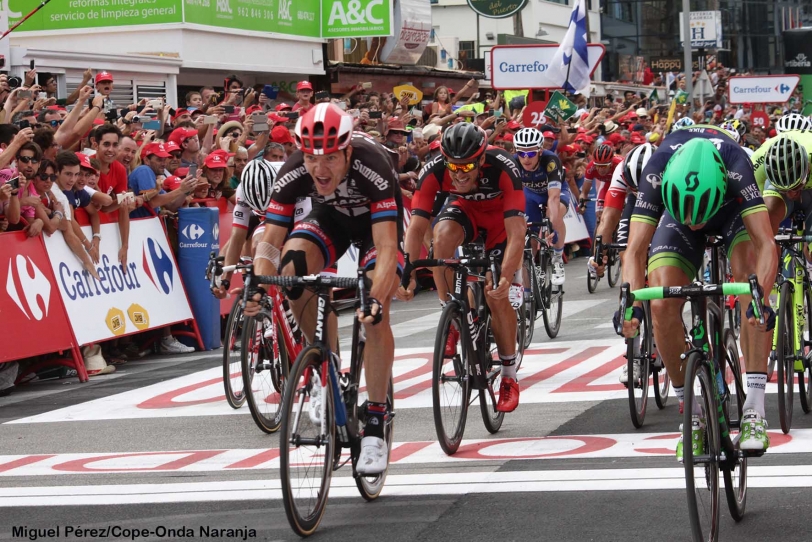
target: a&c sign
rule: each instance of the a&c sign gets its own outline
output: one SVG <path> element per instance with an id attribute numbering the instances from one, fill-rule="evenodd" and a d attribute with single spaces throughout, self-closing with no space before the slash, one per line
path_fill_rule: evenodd
<path id="1" fill-rule="evenodd" d="M 321 35 L 325 38 L 358 37 L 387 36 L 392 35 L 393 6 L 394 2 L 382 0 L 323 0 L 321 8 L 321 16 L 322 22 Z"/>

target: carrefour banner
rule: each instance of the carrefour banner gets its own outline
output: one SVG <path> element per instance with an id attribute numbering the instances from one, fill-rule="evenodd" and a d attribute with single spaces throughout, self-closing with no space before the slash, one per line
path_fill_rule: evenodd
<path id="1" fill-rule="evenodd" d="M 158 218 L 131 221 L 126 267 L 119 262 L 120 235 L 117 224 L 101 224 L 100 261 L 96 266 L 98 279 L 91 276 L 66 244 L 61 232 L 45 238 L 45 245 L 56 282 L 72 328 L 79 344 L 84 345 L 192 319 L 192 313 L 183 288 L 178 269 Z M 84 227 L 85 236 L 92 238 L 91 227 Z"/>
<path id="2" fill-rule="evenodd" d="M 275 33 L 312 38 L 326 38 L 388 36 L 392 34 L 392 4 L 390 0 L 58 0 L 49 3 L 19 27 L 15 32 L 60 30 L 65 29 L 115 27 L 155 24 L 189 23 L 240 30 Z M 41 0 L 2 0 L 9 13 L 9 24 L 15 24 L 39 5 Z"/>

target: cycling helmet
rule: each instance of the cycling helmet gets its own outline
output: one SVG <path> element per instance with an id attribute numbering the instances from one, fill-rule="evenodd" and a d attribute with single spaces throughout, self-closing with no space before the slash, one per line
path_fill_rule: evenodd
<path id="1" fill-rule="evenodd" d="M 297 121 L 295 129 L 295 140 L 297 148 L 306 154 L 317 155 L 329 154 L 347 148 L 350 143 L 354 126 L 353 117 L 342 110 L 332 103 L 321 103 L 316 105 Z"/>
<path id="2" fill-rule="evenodd" d="M 781 137 L 774 141 L 767 150 L 764 161 L 764 171 L 767 179 L 777 191 L 782 192 L 794 190 L 803 186 L 807 182 L 810 170 L 809 155 L 805 147 L 790 137 Z"/>
<path id="3" fill-rule="evenodd" d="M 473 160 L 481 156 L 484 152 L 487 146 L 487 137 L 484 131 L 480 127 L 468 122 L 462 122 L 454 125 L 443 131 L 441 145 L 443 155 L 448 159 L 468 159 Z"/>
<path id="4" fill-rule="evenodd" d="M 695 125 L 695 122 L 689 117 L 683 117 L 674 122 L 672 129 L 672 131 L 688 127 Z"/>
<path id="5" fill-rule="evenodd" d="M 259 212 L 264 213 L 268 208 L 271 198 L 271 190 L 275 175 L 275 170 L 268 162 L 263 159 L 249 161 L 242 172 L 241 179 L 241 184 L 245 203 L 253 210 Z"/>
<path id="6" fill-rule="evenodd" d="M 607 144 L 602 144 L 597 147 L 593 153 L 593 160 L 596 165 L 607 165 L 611 163 L 615 154 L 612 146 Z"/>
<path id="7" fill-rule="evenodd" d="M 747 132 L 748 127 L 745 122 L 741 120 L 734 119 L 725 122 L 721 126 L 725 129 L 729 131 L 733 131 L 737 132 L 738 136 L 737 141 L 741 139 Z"/>
<path id="8" fill-rule="evenodd" d="M 695 138 L 688 141 L 679 148 L 670 159 L 663 174 L 662 195 L 666 208 L 678 223 L 689 225 L 697 225 L 705 223 L 716 214 L 723 202 L 727 185 L 727 170 L 718 151 L 713 143 L 707 139 Z"/>
<path id="9" fill-rule="evenodd" d="M 519 149 L 536 148 L 542 146 L 544 139 L 542 132 L 532 127 L 528 127 L 520 130 L 514 134 L 514 148 Z"/>
<path id="10" fill-rule="evenodd" d="M 627 186 L 633 190 L 636 191 L 642 178 L 642 172 L 655 150 L 652 144 L 646 143 L 633 148 L 627 155 L 624 160 L 623 167 L 623 178 Z"/>
<path id="11" fill-rule="evenodd" d="M 720 124 L 720 129 L 721 129 L 728 133 L 728 135 L 738 143 L 739 143 L 741 139 L 740 134 L 736 127 L 733 123 L 738 121 L 728 121 Z"/>
<path id="12" fill-rule="evenodd" d="M 788 113 L 780 118 L 776 123 L 775 128 L 777 133 L 781 133 L 790 130 L 812 130 L 812 122 L 809 118 L 797 113 Z"/>

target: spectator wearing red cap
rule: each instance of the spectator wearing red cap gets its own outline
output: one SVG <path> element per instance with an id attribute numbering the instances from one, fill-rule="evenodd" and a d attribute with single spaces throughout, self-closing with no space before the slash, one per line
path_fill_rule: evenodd
<path id="1" fill-rule="evenodd" d="M 116 160 L 118 152 L 118 148 L 122 134 L 117 126 L 110 124 L 102 124 L 93 133 L 93 139 L 97 149 L 97 157 L 100 163 L 99 190 L 112 198 L 112 203 L 101 210 L 106 213 L 112 213 L 111 218 L 115 218 L 116 213 L 119 227 L 121 244 L 118 256 L 123 273 L 127 272 L 128 245 L 129 239 L 129 209 L 126 208 L 119 212 L 118 194 L 124 194 L 128 192 L 126 170 L 122 164 Z"/>
<path id="2" fill-rule="evenodd" d="M 152 216 L 151 209 L 158 213 L 161 207 L 173 212 L 183 204 L 187 195 L 192 192 L 198 181 L 192 177 L 187 177 L 176 190 L 168 193 L 161 189 L 158 176 L 163 180 L 165 172 L 167 159 L 171 156 L 162 142 L 148 143 L 141 151 L 142 164 L 131 173 L 128 180 L 130 190 L 138 197 L 137 202 L 141 205 L 130 213 L 130 218 L 142 218 Z"/>
<path id="3" fill-rule="evenodd" d="M 90 197 L 96 209 L 100 209 L 112 203 L 112 197 L 97 190 L 99 173 L 98 162 L 96 159 L 91 160 L 88 155 L 78 151 L 76 154 L 80 161 L 80 175 L 76 182 L 76 188 L 84 190 Z"/>
<path id="4" fill-rule="evenodd" d="M 313 89 L 312 84 L 308 81 L 300 81 L 297 85 L 296 91 L 297 103 L 292 106 L 292 111 L 299 111 L 302 116 L 313 107 L 311 100 L 313 96 Z"/>
<path id="5" fill-rule="evenodd" d="M 95 91 L 108 99 L 114 87 L 112 74 L 106 71 L 100 71 L 95 77 Z"/>
<path id="6" fill-rule="evenodd" d="M 187 167 L 193 164 L 197 164 L 201 146 L 197 129 L 187 128 L 180 127 L 174 130 L 169 137 L 167 141 L 173 141 L 182 149 L 181 162 L 181 166 Z"/>
<path id="7" fill-rule="evenodd" d="M 176 141 L 170 141 L 164 144 L 165 150 L 171 155 L 167 159 L 165 175 L 167 176 L 174 174 L 175 170 L 181 166 L 182 150 Z"/>
<path id="8" fill-rule="evenodd" d="M 389 119 L 386 132 L 386 143 L 390 143 L 396 146 L 396 148 L 404 145 L 406 141 L 406 138 L 409 132 L 407 131 L 403 121 L 397 118 Z"/>
<path id="9" fill-rule="evenodd" d="M 270 138 L 272 143 L 277 143 L 283 146 L 287 157 L 289 157 L 296 149 L 295 142 L 288 128 L 284 126 L 276 126 L 272 129 Z"/>
<path id="10" fill-rule="evenodd" d="M 225 180 L 228 165 L 228 159 L 233 155 L 222 149 L 218 149 L 207 156 L 204 161 L 203 176 L 208 183 L 208 191 L 205 197 L 215 199 L 222 197 L 229 199 L 235 198 L 235 190 L 231 188 Z M 199 198 L 197 193 L 194 195 Z"/>
<path id="11" fill-rule="evenodd" d="M 182 122 L 191 120 L 191 114 L 189 110 L 185 108 L 181 108 L 176 110 L 175 109 L 175 113 L 171 118 L 173 127 L 176 127 Z"/>
<path id="12" fill-rule="evenodd" d="M 542 146 L 543 150 L 550 150 L 555 151 L 557 147 L 557 140 L 556 142 L 557 137 L 555 133 L 549 130 L 542 133 L 544 138 Z"/>

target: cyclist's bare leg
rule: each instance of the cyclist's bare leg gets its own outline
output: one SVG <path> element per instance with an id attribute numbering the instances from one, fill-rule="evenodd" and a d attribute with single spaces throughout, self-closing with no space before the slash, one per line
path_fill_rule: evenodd
<path id="1" fill-rule="evenodd" d="M 499 355 L 506 357 L 513 356 L 516 352 L 517 322 L 515 309 L 510 304 L 509 298 L 494 299 L 486 294 L 485 299 L 491 313 L 491 326 Z M 487 280 L 491 280 L 489 271 Z"/>
<path id="2" fill-rule="evenodd" d="M 385 403 L 394 357 L 394 340 L 390 322 L 390 313 L 391 299 L 397 289 L 398 283 L 394 284 L 392 291 L 385 299 L 381 299 L 383 314 L 381 322 L 375 325 L 365 324 L 366 343 L 364 352 L 366 385 L 370 402 Z M 375 269 L 367 272 L 367 277 L 374 280 Z"/>
<path id="3" fill-rule="evenodd" d="M 665 365 L 668 374 L 674 387 L 683 387 L 685 378 L 680 356 L 686 349 L 685 337 L 683 333 L 682 307 L 686 301 L 682 299 L 651 300 L 650 305 L 655 343 Z M 649 286 L 682 286 L 690 283 L 690 279 L 680 268 L 673 266 L 662 266 L 649 272 L 648 276 Z"/>
<path id="4" fill-rule="evenodd" d="M 554 245 L 554 248 L 560 250 L 564 248 L 566 235 L 566 225 L 564 221 L 564 216 L 567 212 L 567 208 L 563 203 L 559 203 L 559 212 L 556 214 L 550 212 L 550 216 L 553 229 L 557 234 L 557 241 Z"/>
<path id="5" fill-rule="evenodd" d="M 767 374 L 768 359 L 772 344 L 772 332 L 761 332 L 755 329 L 750 325 L 742 325 L 740 341 L 742 353 L 745 361 L 745 366 L 748 373 L 758 372 Z M 750 274 L 756 273 L 756 254 L 752 241 L 744 241 L 737 244 L 730 255 L 731 268 L 735 282 L 747 282 Z M 746 311 L 752 300 L 751 296 L 739 296 L 739 304 L 742 311 Z M 742 315 L 743 321 L 747 318 Z"/>
<path id="6" fill-rule="evenodd" d="M 317 304 L 315 300 L 316 294 L 305 289 L 298 299 L 289 299 L 290 304 L 298 323 L 308 341 L 312 343 L 316 326 Z M 285 242 L 282 253 L 282 261 L 289 251 L 300 251 L 304 253 L 307 267 L 306 274 L 318 274 L 326 267 L 321 251 L 316 244 L 301 238 L 292 238 Z M 335 314 L 331 312 L 328 321 L 328 332 L 330 339 L 330 348 L 335 352 L 338 348 L 338 335 L 337 320 Z M 287 276 L 298 276 L 293 262 L 287 262 L 280 271 L 280 275 Z"/>
<path id="7" fill-rule="evenodd" d="M 434 259 L 440 259 L 453 258 L 456 250 L 464 241 L 464 231 L 461 225 L 451 220 L 445 220 L 437 223 L 433 231 L 433 241 Z M 433 268 L 432 270 L 439 299 L 443 302 L 448 301 L 448 293 L 449 285 L 453 283 L 453 270 L 446 268 Z"/>

